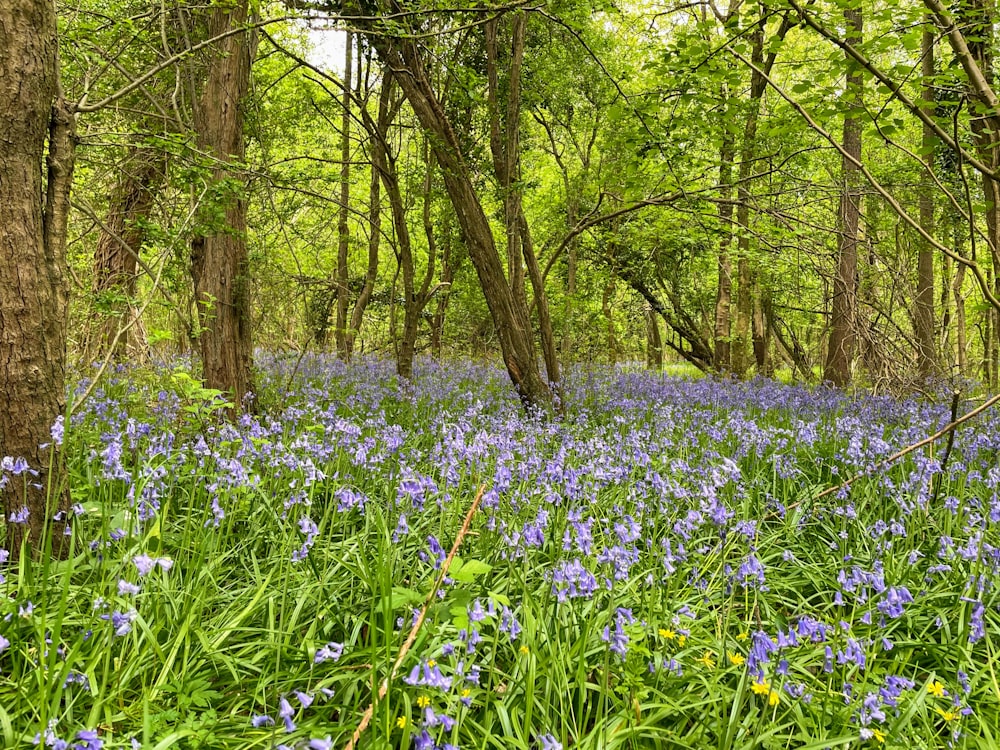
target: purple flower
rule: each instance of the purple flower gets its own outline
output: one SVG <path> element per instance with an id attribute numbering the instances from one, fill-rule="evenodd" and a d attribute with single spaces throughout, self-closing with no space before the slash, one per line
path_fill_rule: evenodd
<path id="1" fill-rule="evenodd" d="M 64 433 L 65 429 L 64 424 L 64 415 L 59 415 L 51 427 L 50 432 L 53 442 L 57 447 L 62 445 L 64 438 Z"/>
<path id="2" fill-rule="evenodd" d="M 340 659 L 344 648 L 343 644 L 334 642 L 330 642 L 318 649 L 314 657 L 314 664 L 319 664 L 328 661 L 336 661 Z"/>
<path id="3" fill-rule="evenodd" d="M 173 565 L 173 561 L 169 558 L 163 557 L 152 558 L 144 554 L 133 556 L 133 562 L 137 569 L 140 576 L 146 576 L 158 565 L 163 571 L 169 571 Z"/>
<path id="4" fill-rule="evenodd" d="M 139 594 L 141 589 L 139 585 L 127 581 L 121 578 L 118 582 L 117 587 L 119 595 L 124 596 L 133 596 Z"/>
<path id="5" fill-rule="evenodd" d="M 454 719 L 444 714 L 438 714 L 428 705 L 424 710 L 424 725 L 427 727 L 434 727 L 441 725 L 444 731 L 450 731 L 456 723 Z"/>
<path id="6" fill-rule="evenodd" d="M 502 612 L 500 631 L 506 633 L 511 641 L 515 641 L 518 637 L 522 629 L 514 614 L 508 607 L 504 606 Z"/>
<path id="7" fill-rule="evenodd" d="M 73 750 L 101 750 L 104 741 L 100 739 L 96 730 L 85 730 L 78 731 L 76 738 L 77 742 L 72 745 Z"/>
<path id="8" fill-rule="evenodd" d="M 314 697 L 305 692 L 296 690 L 293 693 L 296 697 L 303 709 L 304 708 L 308 708 L 314 701 Z"/>
<path id="9" fill-rule="evenodd" d="M 274 721 L 272 717 L 268 715 L 262 715 L 254 714 L 251 718 L 251 725 L 255 728 L 260 728 L 266 726 L 270 726 L 274 724 Z"/>
<path id="10" fill-rule="evenodd" d="M 549 733 L 550 734 L 542 734 L 537 736 L 537 739 L 540 745 L 540 750 L 563 750 L 563 745 L 556 739 L 554 735 Z"/>
<path id="11" fill-rule="evenodd" d="M 314 738 L 310 739 L 307 746 L 310 750 L 332 750 L 333 746 L 333 741 L 329 735 L 324 739 Z"/>
<path id="12" fill-rule="evenodd" d="M 295 730 L 296 726 L 291 717 L 294 715 L 294 711 L 291 705 L 286 698 L 282 697 L 279 700 L 279 708 L 278 715 L 284 722 L 286 732 L 290 733 Z"/>

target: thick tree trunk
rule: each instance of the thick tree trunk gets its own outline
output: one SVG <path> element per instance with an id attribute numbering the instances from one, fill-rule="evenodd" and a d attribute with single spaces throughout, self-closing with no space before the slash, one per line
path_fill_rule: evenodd
<path id="1" fill-rule="evenodd" d="M 350 237 L 349 226 L 350 178 L 350 153 L 351 93 L 353 36 L 349 31 L 346 35 L 345 50 L 345 73 L 342 102 L 341 139 L 340 202 L 338 216 L 338 244 L 336 286 L 336 316 L 335 341 L 338 354 L 344 359 L 349 359 L 351 353 L 347 343 L 348 335 L 349 277 L 348 258 Z"/>
<path id="2" fill-rule="evenodd" d="M 107 216 L 95 249 L 93 290 L 100 313 L 91 336 L 91 345 L 87 347 L 87 359 L 102 358 L 110 353 L 117 360 L 146 357 L 146 342 L 134 302 L 138 262 L 146 236 L 146 226 L 152 209 L 155 193 L 165 178 L 164 155 L 148 148 L 131 147 L 125 163 L 121 167 L 117 184 L 112 193 Z"/>
<path id="3" fill-rule="evenodd" d="M 861 200 L 859 163 L 861 156 L 861 116 L 863 105 L 863 75 L 858 69 L 848 74 L 845 94 L 850 109 L 845 115 L 843 130 L 843 147 L 846 153 L 842 164 L 843 182 L 838 213 L 838 260 L 833 289 L 831 328 L 824 379 L 838 386 L 846 385 L 850 382 L 856 344 L 857 279 L 858 267 L 858 238 Z M 860 44 L 863 25 L 861 9 L 846 9 L 844 13 L 850 41 Z"/>
<path id="4" fill-rule="evenodd" d="M 16 561 L 24 543 L 31 543 L 35 554 L 44 553 L 50 541 L 53 556 L 65 552 L 64 520 L 69 501 L 57 448 L 40 448 L 54 443 L 50 430 L 65 408 L 66 315 L 68 292 L 66 285 L 66 231 L 73 166 L 75 116 L 63 99 L 59 83 L 55 5 L 47 0 L 6 0 L 0 4 L 0 112 L 9 113 L 0 141 L 0 400 L 0 456 L 5 464 L 0 470 L 0 494 L 7 523 L 5 547 Z M 35 474 L 11 472 L 10 460 L 24 460 Z M 42 167 L 47 137 L 48 147 L 44 209 Z"/>
<path id="5" fill-rule="evenodd" d="M 207 230 L 192 241 L 192 271 L 199 322 L 199 338 L 205 386 L 225 392 L 239 410 L 243 408 L 245 396 L 252 391 L 252 344 L 249 302 L 249 273 L 246 242 L 246 204 L 242 189 L 222 187 L 222 225 Z M 197 102 L 195 118 L 199 146 L 216 160 L 210 179 L 220 187 L 237 179 L 234 169 L 244 160 L 244 103 L 249 87 L 252 43 L 248 31 L 225 37 L 211 46 L 203 89 Z M 214 7 L 208 26 L 209 37 L 216 37 L 247 22 L 247 0 Z"/>
<path id="6" fill-rule="evenodd" d="M 504 266 L 496 247 L 490 225 L 475 189 L 456 134 L 431 84 L 416 39 L 370 34 L 369 40 L 386 62 L 396 71 L 396 78 L 423 128 L 427 131 L 458 219 L 464 241 L 468 250 L 496 328 L 506 368 L 525 405 L 547 409 L 551 406 L 551 391 L 539 372 L 525 297 L 514 294 L 505 277 Z M 357 23 L 364 25 L 371 22 L 361 20 Z"/>

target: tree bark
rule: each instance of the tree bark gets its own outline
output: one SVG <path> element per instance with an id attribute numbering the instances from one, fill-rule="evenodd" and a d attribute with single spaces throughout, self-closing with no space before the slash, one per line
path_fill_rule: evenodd
<path id="1" fill-rule="evenodd" d="M 349 278 L 348 258 L 350 238 L 349 223 L 350 181 L 350 134 L 351 112 L 351 87 L 353 63 L 353 35 L 348 31 L 345 43 L 345 70 L 342 97 L 340 192 L 338 219 L 338 244 L 336 286 L 336 313 L 335 342 L 338 353 L 345 360 L 350 359 L 351 352 L 347 343 L 348 336 Z"/>
<path id="2" fill-rule="evenodd" d="M 88 359 L 102 358 L 110 353 L 118 361 L 130 357 L 145 358 L 146 344 L 134 302 L 139 257 L 146 238 L 146 226 L 152 210 L 155 193 L 165 178 L 165 156 L 153 149 L 132 146 L 124 164 L 120 166 L 119 178 L 111 196 L 107 216 L 95 249 L 93 290 L 100 313 L 87 354 Z"/>
<path id="3" fill-rule="evenodd" d="M 833 289 L 831 328 L 824 378 L 835 385 L 844 386 L 850 382 L 856 344 L 857 279 L 858 267 L 858 236 L 860 220 L 860 171 L 857 165 L 861 157 L 861 116 L 863 108 L 863 73 L 855 67 L 848 75 L 845 93 L 849 108 L 845 115 L 843 130 L 843 148 L 847 155 L 842 160 L 842 187 L 838 212 L 838 260 Z M 844 15 L 848 30 L 849 41 L 853 44 L 860 44 L 863 27 L 861 9 L 845 9 Z M 848 65 L 853 66 L 852 60 L 848 58 Z"/>
<path id="4" fill-rule="evenodd" d="M 443 335 L 447 308 L 450 295 L 450 291 L 454 278 L 454 270 L 452 250 L 453 236 L 451 218 L 450 214 L 445 218 L 442 235 L 441 284 L 442 288 L 438 295 L 436 304 L 431 323 L 431 347 L 434 355 L 440 357 L 443 350 Z"/>
<path id="5" fill-rule="evenodd" d="M 365 311 L 371 299 L 377 279 L 381 238 L 381 177 L 376 164 L 385 164 L 385 137 L 391 118 L 392 89 L 390 76 L 385 71 L 379 96 L 379 105 L 376 123 L 376 135 L 369 140 L 370 146 L 371 178 L 369 196 L 369 235 L 367 268 L 364 283 L 352 310 L 350 325 L 345 338 L 345 346 L 348 358 L 352 355 L 357 337 L 360 333 Z"/>
<path id="6" fill-rule="evenodd" d="M 934 323 L 935 319 L 934 302 L 935 281 L 934 276 L 934 247 L 921 238 L 918 244 L 916 297 L 915 302 L 915 337 L 917 344 L 917 368 L 921 378 L 929 378 L 937 371 L 937 362 Z M 934 234 L 934 214 L 933 193 L 934 187 L 931 175 L 934 168 L 936 136 L 931 126 L 925 122 L 922 129 L 922 144 L 924 153 L 925 171 L 922 180 L 919 204 L 920 224 L 929 234 Z M 933 118 L 935 97 L 934 86 L 935 65 L 934 58 L 934 34 L 929 30 L 924 30 L 922 38 L 922 69 L 923 85 L 922 98 L 928 114 Z"/>
<path id="7" fill-rule="evenodd" d="M 651 306 L 647 303 L 645 307 L 645 312 L 647 339 L 647 369 L 651 369 L 662 370 L 664 362 L 663 359 L 663 348 L 662 339 L 658 322 L 657 316 Z"/>
<path id="8" fill-rule="evenodd" d="M 203 89 L 195 107 L 195 121 L 199 146 L 215 160 L 210 178 L 220 193 L 221 220 L 207 220 L 208 226 L 192 242 L 192 272 L 199 323 L 199 338 L 205 386 L 223 391 L 231 398 L 237 411 L 243 409 L 245 397 L 252 391 L 252 341 L 249 302 L 249 272 L 246 241 L 246 206 L 242 182 L 237 170 L 245 155 L 244 132 L 244 101 L 248 93 L 253 45 L 248 31 L 227 36 L 210 46 Z M 247 23 L 247 0 L 239 0 L 235 4 L 216 5 L 207 24 L 210 39 Z"/>
<path id="9" fill-rule="evenodd" d="M 369 35 L 369 41 L 392 69 L 421 126 L 427 131 L 449 195 L 454 206 L 459 225 L 496 328 L 506 368 L 525 406 L 548 410 L 551 405 L 551 392 L 539 371 L 525 297 L 514 294 L 505 276 L 504 267 L 495 243 L 490 225 L 474 186 L 456 134 L 429 80 L 421 51 L 415 39 L 374 33 Z M 357 18 L 358 25 L 369 28 L 374 22 Z"/>
<path id="10" fill-rule="evenodd" d="M 525 12 L 516 12 L 511 22 L 511 37 L 506 99 L 503 117 L 500 113 L 497 40 L 498 19 L 493 20 L 484 27 L 487 58 L 488 100 L 490 115 L 490 142 L 495 174 L 500 187 L 503 204 L 507 243 L 508 272 L 512 294 L 524 297 L 524 269 L 527 268 L 537 308 L 542 352 L 549 383 L 555 385 L 560 380 L 557 350 L 542 276 L 532 242 L 528 223 L 523 208 L 522 192 L 518 183 L 521 163 L 520 154 L 521 74 L 526 39 L 527 19 Z"/>
<path id="11" fill-rule="evenodd" d="M 732 370 L 731 346 L 732 328 L 732 263 L 730 251 L 733 236 L 732 219 L 733 214 L 732 193 L 732 166 L 735 155 L 735 138 L 726 126 L 720 150 L 719 180 L 721 201 L 718 208 L 721 235 L 719 241 L 717 266 L 718 276 L 715 310 L 714 343 L 714 366 L 717 371 L 725 373 Z"/>
<path id="12" fill-rule="evenodd" d="M 24 459 L 36 474 L 0 472 L 6 483 L 0 490 L 7 526 L 6 547 L 16 561 L 24 544 L 31 544 L 33 554 L 63 555 L 67 547 L 63 533 L 69 500 L 58 450 L 39 447 L 53 444 L 50 428 L 64 412 L 67 309 L 66 260 L 66 230 L 74 160 L 75 114 L 63 98 L 59 78 L 55 5 L 47 0 L 6 0 L 0 6 L 0 112 L 9 113 L 0 142 L 0 399 L 0 460 Z M 29 516 L 21 523 L 11 521 L 26 507 Z M 47 159 L 47 181 L 43 189 L 42 158 Z"/>

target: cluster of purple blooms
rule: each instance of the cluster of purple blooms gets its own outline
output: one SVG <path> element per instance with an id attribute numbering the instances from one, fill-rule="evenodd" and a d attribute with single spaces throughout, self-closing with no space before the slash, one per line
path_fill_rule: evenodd
<path id="1" fill-rule="evenodd" d="M 289 565 L 285 588 L 312 586 L 319 552 L 330 561 L 333 541 L 377 526 L 401 558 L 392 585 L 423 591 L 440 574 L 464 510 L 480 483 L 488 488 L 462 556 L 486 559 L 493 567 L 484 580 L 445 576 L 434 615 L 425 622 L 430 652 L 412 655 L 401 683 L 436 697 L 415 716 L 414 747 L 447 750 L 465 712 L 485 710 L 473 697 L 478 689 L 496 691 L 502 674 L 514 674 L 522 650 L 557 641 L 579 616 L 593 620 L 585 653 L 601 655 L 588 669 L 614 669 L 668 691 L 698 670 L 745 672 L 759 685 L 773 684 L 779 708 L 793 701 L 876 742 L 933 675 L 949 684 L 933 718 L 947 735 L 989 698 L 979 667 L 998 617 L 1000 565 L 1000 416 L 992 412 L 957 433 L 949 463 L 919 451 L 885 470 L 872 471 L 883 459 L 948 422 L 948 408 L 935 402 L 845 395 L 832 389 L 791 387 L 768 382 L 685 381 L 623 371 L 580 371 L 564 383 L 562 419 L 527 418 L 499 372 L 472 364 L 444 368 L 422 361 L 413 385 L 399 385 L 384 362 L 363 359 L 350 366 L 320 355 L 295 362 L 262 359 L 260 415 L 227 422 L 189 423 L 182 394 L 168 389 L 147 394 L 125 378 L 104 384 L 70 422 L 53 428 L 52 441 L 91 439 L 74 447 L 75 471 L 92 477 L 102 498 L 127 514 L 129 531 L 103 527 L 86 512 L 77 521 L 96 564 L 119 564 L 111 585 L 96 601 L 91 628 L 103 627 L 113 643 L 134 638 L 143 606 L 159 584 L 153 570 L 186 565 L 173 550 L 154 556 L 139 552 L 143 530 L 163 522 L 185 492 L 202 533 L 223 535 L 266 515 L 271 542 Z M 254 714 L 251 729 L 273 726 L 294 734 L 319 687 L 280 696 L 276 714 Z M 0 624 L 0 670 L 23 634 L 32 603 L 20 600 Z M 311 668 L 336 669 L 351 633 L 345 624 L 318 639 Z M 34 475 L 25 461 L 7 456 L 0 461 L 0 485 Z M 532 728 L 538 747 L 561 748 L 549 725 Z M 864 479 L 815 503 L 816 492 L 858 474 Z M 366 602 L 344 602 L 343 623 L 368 614 Z M 303 738 L 287 747 L 327 750 L 331 739 Z M 935 656 L 957 640 L 966 655 L 951 663 Z M 894 644 L 906 642 L 915 663 L 936 665 L 910 668 Z M 88 734 L 62 747 L 96 750 Z M 833 683 L 842 706 L 832 710 L 827 686 Z M 656 622 L 673 637 L 655 642 Z M 358 669 L 359 686 L 373 684 L 369 674 Z M 68 664 L 65 675 L 83 675 L 79 664 Z M 25 523 L 27 508 L 9 520 Z M 493 598 L 499 583 L 509 598 Z"/>

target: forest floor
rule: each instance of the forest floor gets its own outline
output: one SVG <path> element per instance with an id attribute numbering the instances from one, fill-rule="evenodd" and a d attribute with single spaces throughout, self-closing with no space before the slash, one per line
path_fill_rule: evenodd
<path id="1" fill-rule="evenodd" d="M 0 567 L 0 744 L 5 748 L 345 748 L 356 732 L 359 748 L 473 749 L 670 748 L 1000 747 L 1000 593 L 1000 412 L 992 410 L 958 428 L 947 459 L 944 439 L 886 464 L 885 459 L 949 423 L 948 400 L 898 400 L 774 383 L 687 379 L 601 367 L 572 370 L 563 387 L 561 418 L 527 417 L 501 371 L 472 362 L 420 363 L 413 383 L 400 383 L 386 361 L 272 357 L 260 363 L 258 413 L 233 424 L 215 419 L 216 403 L 182 367 L 120 372 L 100 385 L 69 421 L 64 444 L 75 511 L 71 560 Z M 32 481 L 29 473 L 6 473 L 4 482 Z"/>

